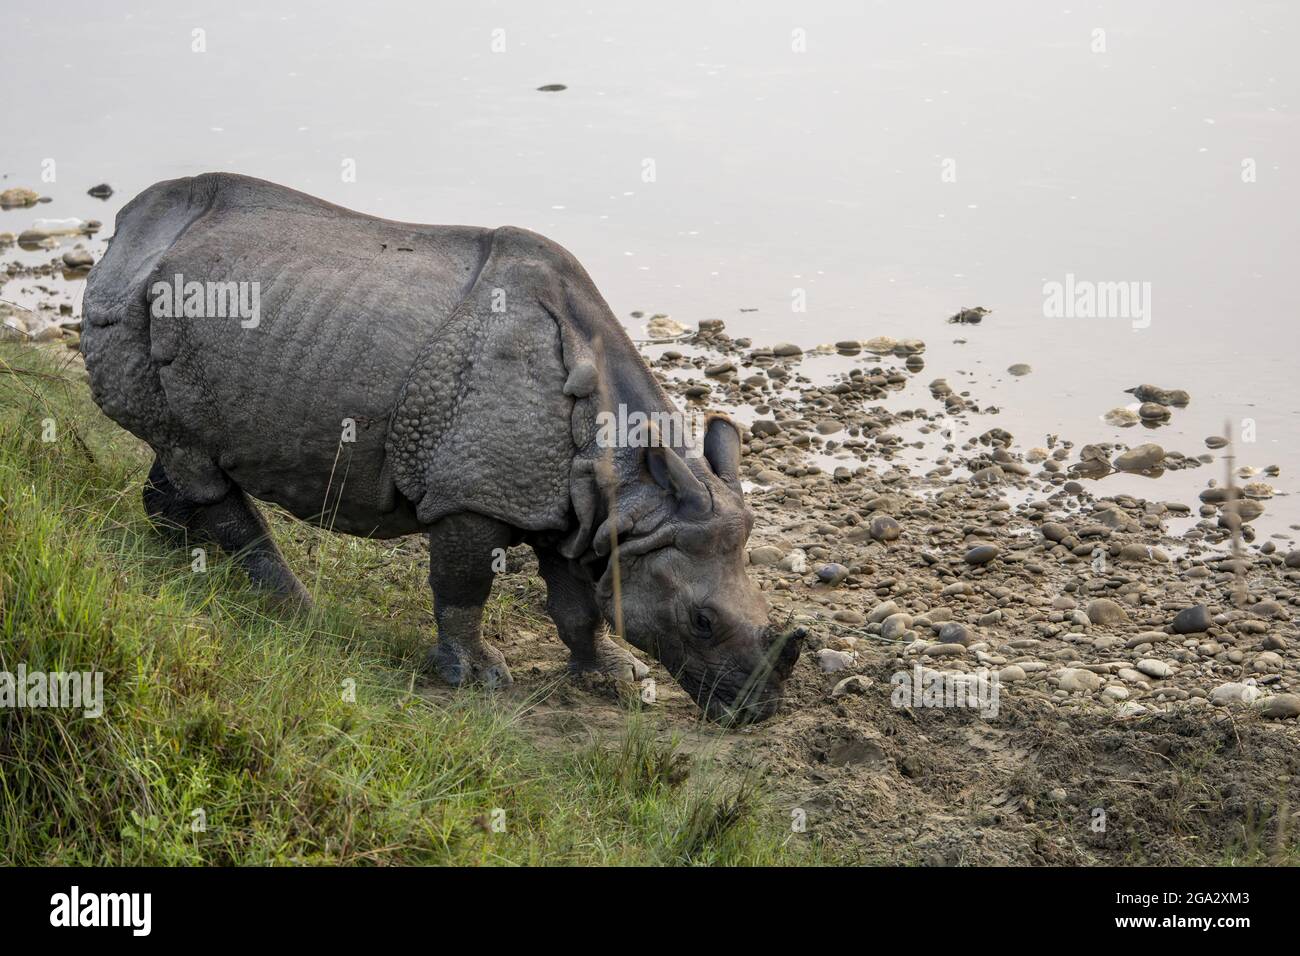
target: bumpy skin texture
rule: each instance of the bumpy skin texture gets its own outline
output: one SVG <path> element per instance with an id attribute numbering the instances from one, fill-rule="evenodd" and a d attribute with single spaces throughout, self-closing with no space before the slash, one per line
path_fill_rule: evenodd
<path id="1" fill-rule="evenodd" d="M 159 457 L 145 495 L 152 515 L 184 515 L 191 527 L 223 529 L 222 547 L 242 554 L 251 576 L 282 594 L 300 590 L 245 494 L 346 533 L 379 537 L 429 532 L 440 643 L 433 664 L 451 681 L 509 682 L 507 665 L 479 634 L 479 614 L 492 581 L 493 548 L 525 539 L 537 549 L 560 633 L 573 652 L 575 666 L 640 677 L 645 668 L 610 641 L 592 615 L 614 619 L 611 544 L 618 532 L 625 636 L 666 663 L 712 717 L 757 719 L 773 712 L 798 641 L 768 627 L 766 605 L 743 571 L 743 546 L 752 522 L 739 490 L 739 433 L 723 417 L 710 420 L 702 454 L 676 447 L 600 446 L 596 413 L 620 406 L 650 414 L 676 413 L 582 267 L 557 244 L 523 229 L 417 225 L 372 218 L 262 180 L 228 174 L 209 174 L 153 185 L 120 211 L 110 248 L 87 279 L 82 346 L 95 399 L 105 413 L 152 446 Z M 258 323 L 245 329 L 238 318 L 163 317 L 152 314 L 155 283 L 256 283 L 261 297 Z"/>

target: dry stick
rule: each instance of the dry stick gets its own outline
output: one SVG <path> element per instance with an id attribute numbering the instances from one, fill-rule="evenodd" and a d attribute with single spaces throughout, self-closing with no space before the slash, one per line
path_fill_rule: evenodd
<path id="1" fill-rule="evenodd" d="M 343 492 L 342 485 L 333 513 L 330 512 L 329 499 L 343 444 L 341 433 L 327 483 L 318 526 L 319 530 L 333 530 L 334 522 Z M 314 591 L 311 597 L 316 598 L 321 592 L 321 588 L 324 565 L 323 535 L 318 541 L 318 552 Z M 350 466 L 351 450 L 343 477 L 344 486 Z M 318 609 L 313 606 L 309 616 L 315 617 Z M 325 520 L 329 514 L 329 525 L 326 529 Z"/>
<path id="2" fill-rule="evenodd" d="M 617 526 L 617 484 L 612 443 L 605 451 L 604 461 L 608 469 L 607 474 L 597 478 L 608 478 L 609 512 L 609 520 L 611 543 L 612 579 L 614 611 L 614 626 L 616 635 L 620 640 L 624 640 L 623 619 L 621 603 L 621 575 Z M 603 346 L 603 339 L 597 335 L 592 342 L 597 360 L 600 403 L 603 410 L 609 410 L 610 404 L 607 387 Z"/>
<path id="3" fill-rule="evenodd" d="M 1230 420 L 1225 420 L 1225 436 L 1228 452 L 1226 456 L 1227 474 L 1226 479 L 1227 501 L 1226 510 L 1231 536 L 1234 571 L 1233 604 L 1239 607 L 1244 606 L 1246 602 L 1244 567 L 1242 559 L 1240 510 L 1238 506 L 1234 477 L 1235 463 L 1235 448 L 1232 438 L 1232 429 Z"/>

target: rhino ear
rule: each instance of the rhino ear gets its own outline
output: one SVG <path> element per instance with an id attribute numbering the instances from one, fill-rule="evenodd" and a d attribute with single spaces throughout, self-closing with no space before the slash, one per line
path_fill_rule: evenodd
<path id="1" fill-rule="evenodd" d="M 731 419 L 723 415 L 712 415 L 707 419 L 703 440 L 703 452 L 705 458 L 716 475 L 735 490 L 740 491 L 739 470 L 741 451 L 741 441 L 739 429 Z"/>
<path id="2" fill-rule="evenodd" d="M 687 511 L 708 510 L 709 496 L 707 490 L 678 453 L 671 448 L 661 445 L 658 429 L 652 423 L 646 433 L 647 445 L 644 450 L 644 461 L 650 476 L 659 487 L 672 494 L 682 509 Z"/>

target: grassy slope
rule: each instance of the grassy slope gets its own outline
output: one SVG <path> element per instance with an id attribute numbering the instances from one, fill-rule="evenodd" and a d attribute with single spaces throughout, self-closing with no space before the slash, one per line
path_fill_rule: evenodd
<path id="1" fill-rule="evenodd" d="M 355 863 L 774 863 L 804 859 L 752 788 L 688 760 L 631 716 L 624 738 L 561 754 L 532 747 L 502 703 L 468 692 L 443 707 L 413 692 L 416 668 L 427 643 L 428 591 L 412 562 L 393 561 L 394 545 L 335 536 L 268 515 L 289 556 L 318 597 L 311 617 L 283 618 L 261 600 L 226 558 L 212 553 L 205 574 L 153 533 L 138 500 L 149 451 L 104 418 L 89 400 L 80 364 L 66 350 L 0 345 L 0 670 L 103 671 L 106 713 L 100 720 L 57 709 L 0 709 L 0 863 L 187 864 Z M 494 808 L 504 810 L 505 833 L 490 827 Z M 55 441 L 40 440 L 46 419 L 54 422 Z M 201 809 L 207 829 L 196 833 L 190 823 Z M 346 681 L 355 681 L 355 703 L 344 700 Z"/>

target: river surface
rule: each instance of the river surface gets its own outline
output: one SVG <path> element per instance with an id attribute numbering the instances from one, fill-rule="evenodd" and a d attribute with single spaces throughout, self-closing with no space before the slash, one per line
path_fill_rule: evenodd
<path id="1" fill-rule="evenodd" d="M 108 236 L 116 209 L 153 181 L 218 169 L 261 176 L 373 214 L 407 221 L 522 226 L 547 234 L 576 253 L 635 337 L 642 325 L 631 312 L 666 313 L 687 324 L 721 317 L 732 334 L 805 346 L 882 335 L 925 339 L 927 368 L 904 407 L 934 407 L 923 384 L 938 375 L 1001 413 L 973 417 L 972 431 L 1002 426 L 1026 449 L 1053 433 L 1076 442 L 1151 442 L 1195 456 L 1230 423 L 1240 465 L 1282 468 L 1272 485 L 1293 493 L 1300 462 L 1300 390 L 1297 386 L 1300 175 L 1300 5 L 1288 3 L 711 3 L 391 3 L 7 2 L 0 40 L 0 188 L 24 186 L 54 197 L 50 204 L 0 213 L 0 231 L 20 232 L 38 218 L 101 218 Z M 1133 401 L 1123 390 L 1142 383 L 1189 390 L 1192 401 L 1159 430 L 1107 426 L 1101 415 Z M 1115 475 L 1098 489 L 1187 502 L 1224 468 L 1215 463 L 1153 480 Z M 1300 519 L 1300 496 L 1279 495 L 1256 527 L 1289 537 Z M 1051 284 L 1116 292 L 1100 311 L 1077 299 L 1056 309 Z M 961 306 L 994 310 L 977 328 L 944 323 Z M 2 257 L 40 263 L 52 254 L 10 249 Z M 105 180 L 117 191 L 106 203 L 85 194 Z M 76 304 L 81 281 L 53 288 Z M 18 301 L 33 294 L 10 283 L 0 294 Z M 1023 361 L 1034 371 L 1020 378 L 1005 369 Z"/>

